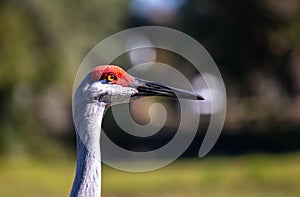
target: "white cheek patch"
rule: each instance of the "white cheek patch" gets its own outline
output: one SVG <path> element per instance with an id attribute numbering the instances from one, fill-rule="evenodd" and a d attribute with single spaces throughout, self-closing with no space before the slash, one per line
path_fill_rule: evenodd
<path id="1" fill-rule="evenodd" d="M 92 84 L 91 84 L 89 88 L 88 89 L 89 98 L 93 99 L 96 98 L 101 97 L 103 94 L 104 99 L 103 97 L 102 101 L 112 105 L 116 104 L 129 102 L 130 97 L 136 93 L 138 92 L 135 88 L 129 87 L 125 87 L 115 84 L 103 84 L 100 82 L 96 82 Z M 101 100 L 101 98 L 98 99 Z"/>
<path id="2" fill-rule="evenodd" d="M 129 87 L 125 87 L 118 85 L 111 85 L 111 94 L 111 104 L 116 104 L 129 102 L 130 97 L 136 93 L 139 92 L 134 88 Z"/>

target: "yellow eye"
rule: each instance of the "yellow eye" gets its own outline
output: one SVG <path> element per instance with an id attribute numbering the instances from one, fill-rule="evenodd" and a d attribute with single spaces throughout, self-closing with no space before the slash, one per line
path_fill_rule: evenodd
<path id="1" fill-rule="evenodd" d="M 107 76 L 107 80 L 110 82 L 116 79 L 116 76 L 114 74 L 110 74 Z"/>

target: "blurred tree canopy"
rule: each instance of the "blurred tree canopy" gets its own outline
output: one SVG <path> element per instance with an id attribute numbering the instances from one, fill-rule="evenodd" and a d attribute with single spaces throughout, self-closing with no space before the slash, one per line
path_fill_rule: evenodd
<path id="1" fill-rule="evenodd" d="M 224 77 L 228 93 L 228 113 L 225 127 L 233 130 L 241 128 L 246 124 L 252 124 L 256 128 L 266 128 L 277 125 L 284 127 L 295 125 L 299 127 L 300 113 L 300 82 L 300 2 L 296 0 L 228 1 L 191 0 L 171 1 L 179 4 L 171 9 L 160 9 L 152 5 L 152 10 L 142 9 L 141 5 L 148 6 L 138 0 L 124 1 L 120 0 L 102 1 L 68 1 L 9 0 L 0 2 L 0 58 L 1 62 L 0 73 L 0 151 L 4 153 L 17 152 L 41 153 L 49 150 L 48 146 L 52 143 L 48 136 L 59 137 L 64 140 L 64 136 L 72 135 L 73 131 L 71 115 L 71 98 L 73 81 L 78 67 L 85 56 L 98 42 L 114 33 L 127 28 L 144 25 L 160 25 L 174 28 L 184 32 L 198 40 L 209 52 L 215 60 Z"/>
<path id="2" fill-rule="evenodd" d="M 248 126 L 252 127 L 252 131 L 269 131 L 272 126 L 283 129 L 289 128 L 294 126 L 298 127 L 300 122 L 300 113 L 294 109 L 300 108 L 300 40 L 300 2 L 296 0 L 281 0 L 275 1 L 269 0 L 255 1 L 251 0 L 241 1 L 236 0 L 228 1 L 191 0 L 187 1 L 172 0 L 181 6 L 171 9 L 161 8 L 163 3 L 158 6 L 150 1 L 143 7 L 144 13 L 132 14 L 130 25 L 136 26 L 145 25 L 164 25 L 178 29 L 190 35 L 199 41 L 209 52 L 216 62 L 225 80 L 228 98 L 228 108 L 225 126 L 231 130 L 238 130 Z M 142 6 L 141 0 L 133 0 L 137 5 Z M 135 12 L 140 9 L 136 6 L 132 6 Z"/>
<path id="3" fill-rule="evenodd" d="M 31 151 L 37 153 L 47 145 L 46 137 L 50 134 L 70 133 L 72 129 L 71 110 L 71 103 L 72 85 L 77 69 L 87 52 L 97 43 L 114 32 L 121 30 L 123 20 L 126 13 L 125 2 L 120 0 L 106 1 L 66 1 L 47 1 L 29 0 L 24 1 L 12 0 L 0 2 L 0 57 L 1 61 L 0 74 L 0 102 L 1 106 L 0 115 L 0 148 L 1 152 L 18 151 Z M 43 143 L 39 142 L 43 138 Z"/>

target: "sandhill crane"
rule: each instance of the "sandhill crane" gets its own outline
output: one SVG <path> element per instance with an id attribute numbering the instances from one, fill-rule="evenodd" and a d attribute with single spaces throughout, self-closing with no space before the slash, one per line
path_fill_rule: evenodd
<path id="1" fill-rule="evenodd" d="M 118 66 L 112 65 L 105 65 L 94 68 L 83 80 L 78 87 L 75 93 L 73 103 L 73 118 L 76 130 L 77 146 L 77 157 L 76 174 L 70 196 L 93 197 L 99 197 L 101 194 L 101 170 L 100 135 L 102 119 L 106 110 L 112 105 L 128 102 L 131 99 L 137 99 L 141 97 L 152 96 L 157 96 L 176 97 L 197 100 L 204 100 L 201 96 L 188 91 L 170 87 L 157 83 L 136 78 L 130 75 Z"/>

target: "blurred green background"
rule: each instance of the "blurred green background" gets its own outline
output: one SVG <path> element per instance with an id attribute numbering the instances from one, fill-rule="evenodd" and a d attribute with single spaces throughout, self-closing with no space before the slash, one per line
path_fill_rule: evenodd
<path id="1" fill-rule="evenodd" d="M 100 41 L 113 34 L 128 28 L 146 25 L 159 25 L 177 29 L 195 38 L 206 48 L 219 67 L 225 82 L 228 98 L 228 107 L 225 125 L 218 143 L 206 158 L 196 158 L 200 143 L 193 143 L 180 160 L 160 170 L 141 174 L 122 172 L 104 165 L 103 176 L 103 196 L 219 196 L 299 196 L 300 164 L 300 35 L 300 2 L 296 0 L 276 0 L 246 1 L 174 0 L 165 1 L 153 0 L 69 1 L 8 0 L 0 2 L 0 133 L 0 196 L 68 196 L 75 171 L 76 152 L 74 128 L 72 124 L 71 109 L 72 86 L 78 68 L 86 54 Z M 193 71 L 183 67 L 164 52 L 159 53 L 159 61 L 170 64 L 179 69 L 184 70 L 185 74 L 193 76 Z"/>

